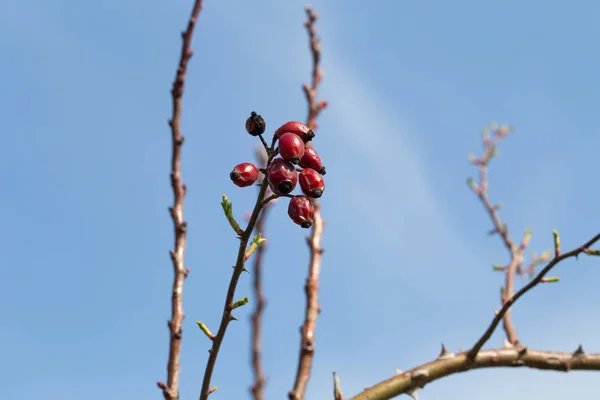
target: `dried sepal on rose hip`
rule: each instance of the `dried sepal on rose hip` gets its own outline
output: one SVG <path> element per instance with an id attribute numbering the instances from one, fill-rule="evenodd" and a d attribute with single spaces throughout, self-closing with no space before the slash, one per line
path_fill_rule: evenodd
<path id="1" fill-rule="evenodd" d="M 305 151 L 298 165 L 303 168 L 311 168 L 317 171 L 322 175 L 325 175 L 326 171 L 325 167 L 322 164 L 320 157 L 313 147 L 305 146 Z"/>
<path id="2" fill-rule="evenodd" d="M 252 136 L 256 136 L 260 135 L 264 133 L 266 129 L 266 123 L 263 117 L 259 115 L 254 111 L 252 111 L 250 117 L 246 120 L 245 127 L 247 132 Z"/>
<path id="3" fill-rule="evenodd" d="M 279 149 L 281 157 L 287 161 L 289 161 L 294 164 L 298 164 L 304 154 L 305 150 L 305 146 L 303 140 L 297 135 L 291 132 L 287 132 L 282 135 L 279 139 Z"/>
<path id="4" fill-rule="evenodd" d="M 297 224 L 304 228 L 309 228 L 312 226 L 314 217 L 314 207 L 312 203 L 309 198 L 305 196 L 299 195 L 291 198 L 289 203 L 288 210 L 288 214 L 291 219 Z"/>
<path id="5" fill-rule="evenodd" d="M 255 165 L 251 163 L 245 162 L 246 163 L 241 163 L 234 167 L 230 174 L 230 178 L 234 184 L 240 187 L 245 187 L 249 186 L 253 184 L 257 181 L 259 174 L 259 169 Z"/>
<path id="6" fill-rule="evenodd" d="M 313 198 L 320 198 L 325 190 L 325 183 L 323 177 L 315 170 L 311 168 L 306 168 L 301 171 L 298 179 L 303 193 L 307 196 Z"/>
<path id="7" fill-rule="evenodd" d="M 283 134 L 290 132 L 300 136 L 302 140 L 306 143 L 312 140 L 315 136 L 314 132 L 306 125 L 304 123 L 296 121 L 289 121 L 277 129 L 274 134 L 279 140 Z"/>
<path id="8" fill-rule="evenodd" d="M 274 193 L 286 195 L 292 192 L 297 185 L 298 175 L 293 164 L 281 158 L 275 158 L 270 164 L 267 169 L 267 177 L 270 186 Z"/>

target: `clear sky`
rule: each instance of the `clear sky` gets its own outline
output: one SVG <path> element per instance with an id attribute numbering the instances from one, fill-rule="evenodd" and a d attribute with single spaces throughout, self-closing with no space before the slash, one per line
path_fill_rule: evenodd
<path id="1" fill-rule="evenodd" d="M 600 102 L 599 3 L 594 1 L 379 1 L 317 1 L 325 75 L 320 96 L 331 104 L 321 115 L 315 144 L 328 168 L 322 214 L 327 220 L 316 355 L 308 399 L 331 398 L 331 371 L 338 370 L 347 397 L 393 374 L 396 368 L 407 369 L 436 357 L 441 341 L 454 351 L 470 347 L 488 325 L 497 306 L 502 276 L 490 268 L 507 260 L 499 238 L 485 236 L 491 223 L 464 180 L 476 171 L 467 162 L 467 153 L 481 151 L 480 129 L 492 120 L 514 124 L 516 133 L 504 141 L 492 165 L 490 195 L 504 205 L 502 216 L 517 239 L 525 228 L 534 228 L 531 248 L 540 252 L 552 246 L 551 229 L 559 229 L 565 250 L 580 245 L 598 232 L 598 106 Z M 168 179 L 170 90 L 180 49 L 180 36 L 193 1 L 117 0 L 6 0 L 1 11 L 0 112 L 2 116 L 0 223 L 0 372 L 4 397 L 14 399 L 160 399 L 155 382 L 166 379 L 171 268 L 172 226 L 167 210 L 173 198 Z M 302 1 L 207 1 L 197 27 L 184 104 L 184 179 L 190 188 L 185 207 L 189 228 L 188 266 L 193 269 L 186 283 L 181 399 L 197 398 L 209 344 L 194 322 L 200 318 L 216 331 L 238 244 L 219 207 L 221 193 L 227 193 L 239 218 L 254 204 L 255 190 L 233 187 L 227 175 L 236 163 L 253 160 L 254 139 L 244 132 L 244 120 L 253 109 L 265 116 L 269 130 L 288 120 L 304 120 L 307 108 L 300 85 L 309 79 L 309 57 Z M 303 239 L 307 232 L 290 223 L 283 202 L 271 213 L 265 235 L 269 239 L 265 284 L 269 302 L 265 318 L 264 356 L 269 398 L 283 398 L 292 385 L 298 350 L 308 252 Z M 581 342 L 587 351 L 599 352 L 600 261 L 583 257 L 563 264 L 556 271 L 562 282 L 538 288 L 520 302 L 512 314 L 522 341 L 531 348 L 573 351 Z M 592 399 L 597 391 L 597 373 L 559 373 L 512 369 L 480 371 L 449 377 L 425 387 L 421 399 Z M 210 398 L 229 399 L 248 397 L 251 303 L 236 313 L 241 322 L 230 325 L 213 379 L 219 390 Z M 251 296 L 250 277 L 243 275 L 236 297 Z M 502 334 L 496 334 L 488 346 L 501 346 Z"/>

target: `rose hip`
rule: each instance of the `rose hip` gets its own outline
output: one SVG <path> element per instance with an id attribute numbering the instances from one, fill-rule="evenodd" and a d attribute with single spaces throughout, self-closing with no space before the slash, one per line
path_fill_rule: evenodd
<path id="1" fill-rule="evenodd" d="M 295 164 L 299 164 L 298 163 L 304 154 L 305 150 L 305 146 L 304 143 L 300 137 L 293 133 L 289 132 L 283 134 L 279 139 L 279 146 L 280 154 L 282 158 Z"/>
<path id="2" fill-rule="evenodd" d="M 234 184 L 240 187 L 246 187 L 251 185 L 255 183 L 258 179 L 259 171 L 257 167 L 251 163 L 245 163 L 237 164 L 230 174 L 230 178 Z"/>
<path id="3" fill-rule="evenodd" d="M 316 198 L 320 198 L 322 195 L 325 188 L 324 178 L 318 172 L 311 168 L 305 168 L 299 175 L 299 180 L 300 186 L 304 194 L 309 197 Z"/>
<path id="4" fill-rule="evenodd" d="M 313 131 L 307 126 L 301 122 L 295 121 L 289 121 L 277 129 L 274 134 L 278 139 L 284 134 L 290 132 L 300 136 L 305 143 L 313 139 L 315 135 Z"/>
<path id="5" fill-rule="evenodd" d="M 267 170 L 267 177 L 271 188 L 275 193 L 284 195 L 292 192 L 296 186 L 298 179 L 298 175 L 293 164 L 281 158 L 277 158 L 272 161 Z"/>
<path id="6" fill-rule="evenodd" d="M 309 228 L 313 225 L 314 211 L 314 207 L 310 199 L 305 196 L 294 196 L 290 201 L 288 208 L 288 214 L 291 219 L 297 224 L 304 228 Z"/>
<path id="7" fill-rule="evenodd" d="M 311 168 L 317 171 L 322 175 L 325 175 L 326 171 L 325 167 L 322 164 L 320 157 L 316 151 L 311 146 L 306 146 L 305 149 L 304 154 L 300 160 L 299 165 L 303 168 Z"/>
<path id="8" fill-rule="evenodd" d="M 254 111 L 252 111 L 250 117 L 246 120 L 245 127 L 248 133 L 253 136 L 257 136 L 263 134 L 266 128 L 266 124 L 264 118 L 260 115 L 259 115 Z"/>

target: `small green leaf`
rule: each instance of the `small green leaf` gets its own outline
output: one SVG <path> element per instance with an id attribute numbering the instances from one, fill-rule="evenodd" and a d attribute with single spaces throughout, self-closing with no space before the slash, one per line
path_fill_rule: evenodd
<path id="1" fill-rule="evenodd" d="M 600 250 L 587 249 L 585 252 L 587 255 L 594 256 L 600 256 Z"/>
<path id="2" fill-rule="evenodd" d="M 232 204 L 225 194 L 222 195 L 222 200 L 221 204 L 225 215 L 234 231 L 241 237 L 244 233 L 244 232 L 239 225 L 233 216 Z"/>
<path id="3" fill-rule="evenodd" d="M 541 280 L 542 283 L 548 283 L 559 282 L 560 280 L 560 278 L 558 277 L 543 277 Z"/>
<path id="4" fill-rule="evenodd" d="M 213 340 L 214 338 L 214 336 L 207 326 L 201 321 L 197 320 L 196 322 L 199 327 L 205 334 L 209 339 Z"/>
<path id="5" fill-rule="evenodd" d="M 244 256 L 244 261 L 247 261 L 249 258 L 256 250 L 262 243 L 266 241 L 266 239 L 262 238 L 260 231 L 253 239 L 251 243 Z"/>
<path id="6" fill-rule="evenodd" d="M 523 247 L 525 247 L 529 244 L 530 238 L 531 240 L 532 231 L 531 229 L 526 229 L 524 234 L 524 238 L 522 243 Z"/>
<path id="7" fill-rule="evenodd" d="M 555 251 L 555 255 L 558 257 L 560 254 L 560 238 L 558 233 L 555 229 L 552 231 L 553 235 L 554 245 Z"/>
<path id="8" fill-rule="evenodd" d="M 232 310 L 240 307 L 243 306 L 249 302 L 249 298 L 247 297 L 244 298 L 239 300 L 232 304 L 231 308 Z"/>
<path id="9" fill-rule="evenodd" d="M 470 177 L 467 179 L 467 183 L 472 190 L 477 193 L 479 192 L 479 186 L 477 185 L 472 177 Z"/>

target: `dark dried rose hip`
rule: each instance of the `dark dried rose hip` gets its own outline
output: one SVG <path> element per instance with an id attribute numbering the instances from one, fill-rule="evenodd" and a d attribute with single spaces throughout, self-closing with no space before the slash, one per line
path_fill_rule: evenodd
<path id="1" fill-rule="evenodd" d="M 279 146 L 280 154 L 282 158 L 295 164 L 299 164 L 298 163 L 304 154 L 305 150 L 305 146 L 304 143 L 300 137 L 293 133 L 289 132 L 282 135 L 279 139 Z"/>
<path id="2" fill-rule="evenodd" d="M 302 138 L 302 140 L 306 143 L 313 139 L 315 135 L 313 131 L 307 126 L 301 122 L 295 121 L 289 121 L 277 129 L 274 134 L 278 139 L 284 134 L 289 132 L 294 133 Z"/>
<path id="3" fill-rule="evenodd" d="M 305 196 L 294 196 L 290 201 L 288 208 L 288 214 L 291 219 L 297 224 L 304 228 L 309 228 L 312 226 L 314 217 L 314 207 L 310 199 Z"/>
<path id="4" fill-rule="evenodd" d="M 302 168 L 311 168 L 317 171 L 322 175 L 325 175 L 326 171 L 325 167 L 322 164 L 320 157 L 313 147 L 305 146 L 305 151 L 299 163 Z"/>
<path id="5" fill-rule="evenodd" d="M 281 158 L 275 158 L 268 167 L 267 172 L 267 178 L 272 191 L 278 194 L 288 194 L 292 192 L 296 186 L 298 179 L 298 175 L 293 164 Z"/>
<path id="6" fill-rule="evenodd" d="M 314 198 L 320 198 L 322 195 L 325 188 L 324 178 L 318 172 L 311 168 L 305 168 L 299 175 L 299 180 L 300 186 L 304 194 L 309 197 Z"/>
<path id="7" fill-rule="evenodd" d="M 253 136 L 257 136 L 264 133 L 266 129 L 266 125 L 265 121 L 261 115 L 259 115 L 254 111 L 252 111 L 250 117 L 246 120 L 245 127 L 248 133 Z"/>
<path id="8" fill-rule="evenodd" d="M 251 163 L 246 163 L 239 164 L 234 168 L 230 174 L 230 178 L 234 184 L 240 187 L 246 187 L 251 185 L 255 183 L 258 179 L 259 171 L 257 167 Z"/>

